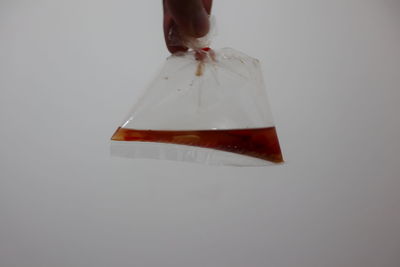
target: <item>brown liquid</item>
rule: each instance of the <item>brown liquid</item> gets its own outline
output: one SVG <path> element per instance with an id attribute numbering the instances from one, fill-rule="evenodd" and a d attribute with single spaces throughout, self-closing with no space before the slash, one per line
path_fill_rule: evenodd
<path id="1" fill-rule="evenodd" d="M 283 159 L 275 127 L 267 128 L 245 129 L 225 130 L 192 130 L 188 131 L 148 130 L 139 130 L 120 128 L 119 127 L 111 139 L 115 141 L 133 141 L 152 142 L 169 143 L 183 145 L 195 146 L 214 149 L 241 154 L 258 158 L 277 163 L 283 162 Z"/>

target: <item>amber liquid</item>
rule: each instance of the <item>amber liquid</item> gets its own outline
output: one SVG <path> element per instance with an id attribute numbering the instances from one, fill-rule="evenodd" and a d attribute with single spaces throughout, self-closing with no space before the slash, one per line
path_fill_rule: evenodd
<path id="1" fill-rule="evenodd" d="M 282 163 L 283 159 L 275 127 L 267 128 L 244 129 L 224 130 L 186 130 L 182 131 L 156 130 L 139 130 L 120 128 L 119 127 L 111 139 L 115 141 L 131 141 L 154 142 L 167 143 L 183 145 L 195 146 L 214 149 L 241 154 L 258 158 L 276 163 Z"/>

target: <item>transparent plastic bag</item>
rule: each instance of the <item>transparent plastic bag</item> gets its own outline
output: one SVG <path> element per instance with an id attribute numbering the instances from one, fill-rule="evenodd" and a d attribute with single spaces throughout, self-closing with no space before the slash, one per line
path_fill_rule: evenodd
<path id="1" fill-rule="evenodd" d="M 191 41 L 189 45 L 194 49 L 184 53 L 171 55 L 160 72 L 136 104 L 125 123 L 113 134 L 111 150 L 113 155 L 134 158 L 147 158 L 185 161 L 220 165 L 257 166 L 283 162 L 280 146 L 271 113 L 260 67 L 259 61 L 231 48 L 225 48 L 215 51 L 208 48 L 199 49 L 205 45 L 203 40 Z"/>

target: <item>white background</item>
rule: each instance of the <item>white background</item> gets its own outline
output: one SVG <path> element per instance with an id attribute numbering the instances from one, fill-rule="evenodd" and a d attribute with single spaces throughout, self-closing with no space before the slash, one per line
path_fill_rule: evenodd
<path id="1" fill-rule="evenodd" d="M 156 267 L 399 267 L 400 260 L 400 1 L 396 0 L 216 0 L 213 12 L 217 16 L 219 34 L 213 47 L 232 46 L 262 61 L 272 107 L 287 164 L 279 167 L 255 168 L 213 167 L 171 162 L 109 158 L 109 138 L 135 102 L 139 91 L 148 84 L 168 54 L 163 43 L 161 1 L 115 0 L 0 0 L 0 267 L 121 267 L 125 266 Z"/>

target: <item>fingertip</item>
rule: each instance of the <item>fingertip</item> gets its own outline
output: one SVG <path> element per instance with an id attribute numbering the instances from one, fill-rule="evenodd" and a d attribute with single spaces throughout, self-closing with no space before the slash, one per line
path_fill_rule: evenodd
<path id="1" fill-rule="evenodd" d="M 188 51 L 188 48 L 183 46 L 168 46 L 167 44 L 167 47 L 170 53 L 173 54 L 180 52 L 184 52 Z"/>
<path id="2" fill-rule="evenodd" d="M 192 29 L 191 35 L 192 37 L 196 37 L 197 38 L 205 36 L 209 31 L 210 27 L 209 17 L 204 9 L 203 10 L 198 12 L 197 14 L 193 16 L 191 23 L 192 24 L 191 31 Z"/>
<path id="3" fill-rule="evenodd" d="M 166 4 L 171 15 L 173 19 L 179 27 L 181 33 L 187 36 L 192 37 L 201 37 L 207 34 L 210 28 L 209 17 L 207 12 L 211 7 L 211 1 L 207 1 L 207 7 L 204 6 L 203 0 L 167 0 Z"/>

